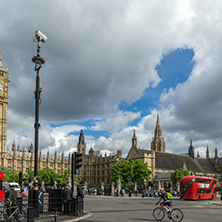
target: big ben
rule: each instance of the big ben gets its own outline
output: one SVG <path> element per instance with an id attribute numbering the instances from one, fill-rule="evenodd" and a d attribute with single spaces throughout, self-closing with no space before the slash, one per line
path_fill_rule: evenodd
<path id="1" fill-rule="evenodd" d="M 2 63 L 1 54 L 1 45 L 0 47 L 0 166 L 4 166 L 4 162 L 3 160 L 6 153 L 7 137 L 7 114 L 8 96 L 8 91 L 9 81 L 8 68 L 5 68 Z"/>

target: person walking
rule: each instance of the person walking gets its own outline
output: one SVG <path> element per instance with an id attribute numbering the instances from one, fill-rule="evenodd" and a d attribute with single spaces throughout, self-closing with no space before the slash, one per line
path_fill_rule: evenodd
<path id="1" fill-rule="evenodd" d="M 70 189 L 68 184 L 66 184 L 64 189 L 62 189 L 61 195 L 62 201 L 64 205 L 64 213 L 63 213 L 64 215 L 69 214 L 70 202 L 72 200 L 73 194 L 71 189 Z"/>
<path id="2" fill-rule="evenodd" d="M 84 187 L 82 187 L 77 193 L 78 198 L 79 197 L 83 197 L 82 198 L 86 195 L 84 195 Z"/>

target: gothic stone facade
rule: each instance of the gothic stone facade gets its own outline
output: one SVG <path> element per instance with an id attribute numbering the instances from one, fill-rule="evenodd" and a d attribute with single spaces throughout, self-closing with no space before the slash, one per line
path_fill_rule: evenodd
<path id="1" fill-rule="evenodd" d="M 77 145 L 77 152 L 83 154 L 82 159 L 82 165 L 83 165 L 80 169 L 80 171 L 77 177 L 79 181 L 86 182 L 92 185 L 95 184 L 101 184 L 102 182 L 106 184 L 111 184 L 111 166 L 119 161 L 123 161 L 122 155 L 122 151 L 118 149 L 117 154 L 107 155 L 106 153 L 105 156 L 100 155 L 98 156 L 95 151 L 91 148 L 88 155 L 86 155 L 86 145 L 85 140 L 82 129 L 81 131 Z"/>
<path id="2" fill-rule="evenodd" d="M 132 145 L 127 157 L 128 160 L 131 159 L 135 160 L 140 159 L 143 161 L 148 163 L 148 168 L 152 171 L 151 180 L 154 185 L 159 185 L 159 183 L 161 187 L 167 187 L 170 182 L 170 173 L 176 170 L 181 168 L 189 171 L 191 175 L 212 177 L 216 179 L 219 186 L 222 186 L 222 158 L 218 157 L 217 152 L 217 148 L 215 148 L 215 158 L 209 158 L 209 150 L 207 146 L 206 153 L 206 158 L 200 158 L 199 153 L 198 153 L 197 157 L 194 157 L 194 149 L 192 145 L 192 140 L 190 141 L 190 145 L 188 148 L 188 154 L 177 154 L 169 153 L 165 152 L 165 144 L 164 140 L 162 136 L 162 132 L 159 121 L 159 114 L 157 117 L 157 121 L 153 139 L 151 145 L 151 150 L 137 148 L 137 140 L 134 132 L 132 141 Z"/>
<path id="3" fill-rule="evenodd" d="M 123 161 L 122 155 L 122 151 L 118 150 L 116 154 L 101 156 L 103 155 L 98 156 L 91 147 L 89 151 L 89 155 L 86 155 L 86 145 L 82 129 L 79 137 L 79 141 L 77 144 L 77 151 L 82 154 L 82 166 L 79 173 L 77 177 L 82 183 L 86 182 L 93 185 L 100 184 L 103 182 L 106 184 L 111 184 L 111 166 L 119 161 Z M 17 149 L 14 141 L 13 143 L 11 151 L 7 151 L 5 156 L 3 157 L 2 166 L 10 169 L 14 169 L 20 172 L 27 173 L 29 168 L 32 167 L 34 170 L 34 154 L 32 145 L 28 147 L 27 151 L 23 146 L 22 151 L 18 144 Z M 49 150 L 45 156 L 40 150 L 38 157 L 38 171 L 46 167 L 47 167 L 53 170 L 54 172 L 59 173 L 63 172 L 65 170 L 71 170 L 71 166 L 72 162 L 70 153 L 67 158 L 63 153 L 61 156 L 57 156 L 57 154 L 55 151 L 54 155 L 49 155 Z"/>

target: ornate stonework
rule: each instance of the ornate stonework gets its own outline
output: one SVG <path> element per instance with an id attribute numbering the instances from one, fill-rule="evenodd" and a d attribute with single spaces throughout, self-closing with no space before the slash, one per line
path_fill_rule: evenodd
<path id="1" fill-rule="evenodd" d="M 156 127 L 154 131 L 154 137 L 152 139 L 151 146 L 151 150 L 155 151 L 159 151 L 164 152 L 166 151 L 165 146 L 165 142 L 163 137 L 162 136 L 162 130 L 160 126 L 159 119 L 159 113 L 157 116 L 157 120 Z"/>
<path id="2" fill-rule="evenodd" d="M 2 160 L 5 155 L 6 155 L 7 129 L 7 114 L 8 96 L 8 87 L 9 83 L 8 68 L 4 68 L 4 67 L 1 60 L 1 46 L 0 49 L 0 124 L 1 122 L 0 129 L 0 163 L 2 166 Z"/>

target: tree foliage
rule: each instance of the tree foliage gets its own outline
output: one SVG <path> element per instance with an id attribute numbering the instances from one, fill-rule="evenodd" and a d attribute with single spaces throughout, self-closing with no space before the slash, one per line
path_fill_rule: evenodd
<path id="1" fill-rule="evenodd" d="M 10 169 L 6 167 L 2 167 L 3 174 L 4 178 L 4 181 L 11 182 L 16 181 L 14 182 L 19 182 L 19 175 L 18 171 L 14 169 Z"/>
<path id="2" fill-rule="evenodd" d="M 187 170 L 180 169 L 176 169 L 174 173 L 171 173 L 171 180 L 174 186 L 177 182 L 181 182 L 180 181 L 184 176 L 188 176 L 189 175 L 189 171 Z"/>
<path id="3" fill-rule="evenodd" d="M 126 160 L 124 161 L 119 161 L 117 164 L 113 165 L 112 164 L 111 170 L 112 174 L 111 177 L 111 181 L 115 182 L 116 184 L 118 177 L 119 177 L 123 185 L 127 185 L 128 183 L 128 179 L 131 178 L 132 184 L 136 182 L 143 182 L 144 180 L 149 181 L 150 179 L 150 174 L 152 174 L 152 173 L 148 168 L 148 164 L 143 162 L 141 161 L 143 160 L 139 160 L 133 161 L 135 160 L 129 161 L 130 160 Z"/>
<path id="4" fill-rule="evenodd" d="M 47 167 L 43 169 L 38 171 L 38 181 L 40 184 L 43 180 L 45 184 L 46 183 L 50 183 L 51 181 L 51 176 L 53 179 L 53 181 L 55 181 L 58 183 L 66 183 L 69 177 L 71 177 L 71 172 L 67 170 L 65 170 L 60 174 L 56 173 L 51 169 Z M 13 181 L 18 183 L 19 181 L 19 173 L 18 171 L 14 169 L 10 169 L 5 167 L 2 167 L 2 169 L 4 177 L 4 181 L 10 182 L 14 182 Z M 28 172 L 23 174 L 22 178 L 24 182 L 24 183 L 28 183 L 30 178 L 33 182 L 34 178 L 34 170 L 32 170 L 32 167 L 28 167 Z M 76 180 L 75 178 L 74 180 Z"/>

